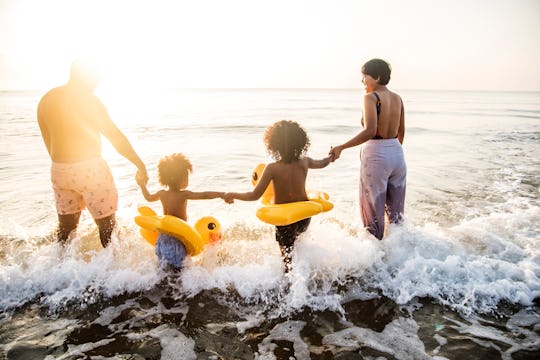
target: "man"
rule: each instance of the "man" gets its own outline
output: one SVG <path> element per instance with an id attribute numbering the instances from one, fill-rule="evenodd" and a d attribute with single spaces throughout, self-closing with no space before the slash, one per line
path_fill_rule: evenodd
<path id="1" fill-rule="evenodd" d="M 99 83 L 99 71 L 95 65 L 78 60 L 72 64 L 69 81 L 65 85 L 52 89 L 42 97 L 37 110 L 37 117 L 43 139 L 51 159 L 51 179 L 54 191 L 59 222 L 58 240 L 64 244 L 73 230 L 77 227 L 82 210 L 87 206 L 99 229 L 99 234 L 102 245 L 106 247 L 110 241 L 112 231 L 115 225 L 115 214 L 118 203 L 118 193 L 108 165 L 101 156 L 101 135 L 108 139 L 115 149 L 138 168 L 137 177 L 147 182 L 146 167 L 125 136 L 112 121 L 105 106 L 93 92 Z"/>

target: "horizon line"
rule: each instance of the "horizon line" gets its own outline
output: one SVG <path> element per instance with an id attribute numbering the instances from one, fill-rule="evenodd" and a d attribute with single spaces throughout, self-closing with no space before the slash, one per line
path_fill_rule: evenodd
<path id="1" fill-rule="evenodd" d="M 153 90 L 158 92 L 163 91 L 174 91 L 215 90 L 285 90 L 319 91 L 324 90 L 353 91 L 363 91 L 363 88 L 359 87 L 167 87 Z M 540 89 L 536 90 L 517 90 L 471 89 L 460 89 L 428 88 L 399 88 L 394 91 L 418 91 L 453 92 L 490 92 L 499 93 L 503 92 L 514 93 L 536 93 L 540 92 Z M 55 87 L 49 88 L 8 88 L 0 89 L 0 92 L 41 92 L 50 90 Z M 95 90 L 99 92 L 99 87 Z"/>

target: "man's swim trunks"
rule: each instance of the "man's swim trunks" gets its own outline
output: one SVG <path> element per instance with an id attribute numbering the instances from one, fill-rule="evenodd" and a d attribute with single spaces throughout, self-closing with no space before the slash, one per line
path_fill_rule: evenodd
<path id="1" fill-rule="evenodd" d="M 177 268 L 181 268 L 184 259 L 186 255 L 186 251 L 185 247 L 179 240 L 172 236 L 166 234 L 160 233 L 157 240 L 155 248 L 155 252 L 159 260 L 167 263 Z"/>
<path id="2" fill-rule="evenodd" d="M 77 213 L 87 207 L 94 219 L 100 219 L 112 215 L 116 212 L 118 203 L 118 195 L 114 180 L 109 167 L 103 158 L 95 158 L 75 163 L 57 163 L 53 162 L 51 168 L 51 179 L 55 196 L 57 213 L 61 215 L 65 215 Z"/>

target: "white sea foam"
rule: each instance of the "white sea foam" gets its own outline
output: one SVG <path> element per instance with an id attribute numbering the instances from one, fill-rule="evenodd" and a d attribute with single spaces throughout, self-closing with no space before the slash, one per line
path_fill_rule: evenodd
<path id="1" fill-rule="evenodd" d="M 106 345 L 115 341 L 115 339 L 103 339 L 96 342 L 88 343 L 81 344 L 76 346 L 72 345 L 68 345 L 67 351 L 62 355 L 57 357 L 49 356 L 45 357 L 45 360 L 50 360 L 57 359 L 61 360 L 64 359 L 70 359 L 77 356 L 84 356 L 85 353 L 89 351 Z"/>
<path id="2" fill-rule="evenodd" d="M 273 352 L 273 350 L 278 346 L 272 341 L 279 340 L 288 341 L 293 343 L 293 348 L 294 354 L 297 359 L 310 359 L 310 353 L 308 345 L 305 343 L 300 335 L 300 332 L 305 325 L 305 322 L 301 321 L 286 321 L 286 322 L 278 324 L 271 330 L 269 335 L 259 344 L 258 349 L 255 355 L 255 359 L 260 360 L 270 360 L 277 359 Z"/>
<path id="3" fill-rule="evenodd" d="M 197 355 L 194 350 L 195 342 L 177 330 L 172 328 L 167 325 L 162 325 L 153 329 L 149 333 L 150 336 L 160 339 L 161 349 L 161 359 L 166 360 L 186 359 L 187 360 L 197 359 Z"/>
<path id="4" fill-rule="evenodd" d="M 242 223 L 236 223 L 229 232 L 225 224 L 225 236 L 223 242 L 199 257 L 188 259 L 175 287 L 181 296 L 192 296 L 204 290 L 218 289 L 225 293 L 234 290 L 246 303 L 257 302 L 274 304 L 278 297 L 281 314 L 307 307 L 317 310 L 327 309 L 342 312 L 341 303 L 352 298 L 371 298 L 375 288 L 399 304 L 406 304 L 418 297 L 433 297 L 441 303 L 465 313 L 494 311 L 501 300 L 529 306 L 540 293 L 540 251 L 523 224 L 539 221 L 540 211 L 536 208 L 525 208 L 516 213 L 491 213 L 462 222 L 450 228 L 431 223 L 416 227 L 409 222 L 402 226 L 390 226 L 386 239 L 379 241 L 357 227 L 315 217 L 306 233 L 300 235 L 293 252 L 293 270 L 285 276 L 279 250 L 271 228 L 265 225 L 243 227 Z M 36 239 L 15 244 L 0 265 L 0 306 L 5 309 L 14 307 L 33 299 L 53 307 L 64 306 L 74 301 L 80 305 L 97 301 L 101 297 L 148 289 L 156 285 L 165 274 L 160 270 L 152 248 L 143 241 L 132 226 L 121 220 L 118 232 L 109 248 L 101 250 L 93 224 L 83 224 L 73 242 L 64 250 L 56 244 Z M 339 290 L 340 286 L 350 287 L 346 292 Z"/>
<path id="5" fill-rule="evenodd" d="M 540 347 L 540 341 L 536 333 L 521 326 L 531 326 L 531 321 L 538 321 L 538 314 L 533 312 L 527 321 L 523 321 L 524 314 L 527 314 L 527 310 L 523 310 L 513 316 L 506 325 L 516 338 L 511 338 L 503 331 L 484 320 L 480 321 L 474 318 L 468 318 L 468 324 L 454 319 L 446 318 L 455 325 L 449 325 L 462 335 L 469 338 L 474 342 L 481 344 L 484 348 L 494 348 L 501 352 L 502 359 L 512 359 L 512 353 L 525 349 L 536 350 Z M 506 345 L 501 348 L 501 344 Z"/>
<path id="6" fill-rule="evenodd" d="M 141 246 L 140 238 L 132 231 L 120 231 L 118 237 L 114 236 L 110 247 L 101 251 L 97 236 L 83 233 L 88 227 L 81 226 L 80 230 L 69 245 L 65 249 L 56 243 L 29 241 L 17 245 L 0 266 L 0 308 L 10 308 L 19 306 L 30 300 L 37 300 L 54 308 L 64 306 L 73 301 L 83 306 L 85 302 L 95 302 L 101 296 L 113 296 L 123 293 L 146 289 L 154 285 L 160 279 L 155 259 L 149 246 Z"/>
<path id="7" fill-rule="evenodd" d="M 424 345 L 417 334 L 418 330 L 418 326 L 414 320 L 405 318 L 398 318 L 387 325 L 382 332 L 377 332 L 370 329 L 354 327 L 350 327 L 324 336 L 322 342 L 325 345 L 331 345 L 353 349 L 359 349 L 364 346 L 372 348 L 391 355 L 398 359 L 432 359 L 432 357 L 426 354 Z"/>
<path id="8" fill-rule="evenodd" d="M 10 341 L 3 346 L 4 351 L 7 353 L 15 347 L 22 344 L 28 346 L 49 346 L 51 347 L 60 346 L 63 342 L 61 338 L 71 332 L 78 326 L 77 321 L 64 319 L 59 319 L 57 320 L 53 320 L 41 326 L 32 326 L 32 331 L 26 336 L 20 336 Z M 25 326 L 20 323 L 21 328 Z"/>

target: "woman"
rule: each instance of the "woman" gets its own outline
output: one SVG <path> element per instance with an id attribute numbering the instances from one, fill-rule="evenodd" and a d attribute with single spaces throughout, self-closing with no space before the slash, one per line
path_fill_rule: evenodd
<path id="1" fill-rule="evenodd" d="M 364 109 L 362 120 L 363 129 L 355 136 L 343 144 L 331 148 L 330 153 L 334 160 L 338 159 L 343 150 L 363 144 L 360 154 L 361 167 L 360 184 L 360 203 L 361 215 L 364 226 L 378 239 L 382 239 L 385 227 L 385 206 L 391 223 L 397 223 L 402 220 L 404 209 L 404 201 L 406 189 L 406 166 L 402 146 L 405 131 L 403 103 L 400 96 L 386 88 L 390 78 L 391 69 L 388 63 L 380 59 L 372 59 L 364 64 L 361 71 L 363 75 L 362 79 L 366 92 L 363 99 Z"/>

